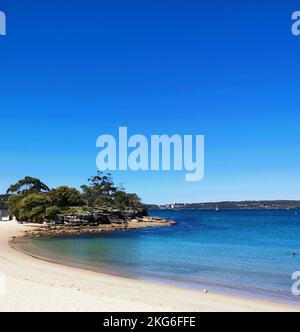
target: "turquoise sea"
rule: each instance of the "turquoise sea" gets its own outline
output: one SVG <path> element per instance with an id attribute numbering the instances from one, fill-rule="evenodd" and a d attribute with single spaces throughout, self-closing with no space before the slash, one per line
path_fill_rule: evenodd
<path id="1" fill-rule="evenodd" d="M 69 237 L 54 239 L 22 240 L 18 245 L 21 249 L 35 255 L 59 262 L 107 273 L 139 279 L 156 281 L 181 286 L 201 289 L 206 288 L 211 291 L 275 300 L 274 301 L 300 303 L 300 296 L 292 296 L 291 289 L 293 283 L 291 276 L 294 271 L 300 271 L 300 210 L 221 210 L 217 211 L 199 210 L 151 210 L 150 215 L 161 216 L 177 221 L 176 225 L 169 227 L 163 227 L 124 231 L 95 235 Z"/>

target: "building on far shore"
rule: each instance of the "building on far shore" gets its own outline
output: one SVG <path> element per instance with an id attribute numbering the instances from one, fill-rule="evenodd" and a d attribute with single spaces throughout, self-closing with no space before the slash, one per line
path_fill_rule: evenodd
<path id="1" fill-rule="evenodd" d="M 177 203 L 176 202 L 172 203 L 163 205 L 159 205 L 158 208 L 161 209 L 170 209 L 174 210 L 179 209 L 183 209 L 187 206 L 186 205 L 185 203 Z"/>

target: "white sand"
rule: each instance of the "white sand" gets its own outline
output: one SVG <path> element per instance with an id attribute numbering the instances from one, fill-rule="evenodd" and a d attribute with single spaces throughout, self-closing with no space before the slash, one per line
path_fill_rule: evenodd
<path id="1" fill-rule="evenodd" d="M 291 311 L 300 309 L 296 307 L 264 301 L 260 301 L 201 292 L 141 281 L 101 274 L 51 263 L 28 256 L 10 247 L 8 243 L 12 236 L 19 236 L 27 227 L 13 222 L 6 223 L 0 222 L 0 273 L 4 274 L 6 279 L 6 289 L 5 294 L 0 295 L 0 311 Z"/>

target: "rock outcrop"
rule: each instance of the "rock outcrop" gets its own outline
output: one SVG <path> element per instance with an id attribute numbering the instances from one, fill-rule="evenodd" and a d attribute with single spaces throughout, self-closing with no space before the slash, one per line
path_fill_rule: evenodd
<path id="1" fill-rule="evenodd" d="M 95 226 L 114 223 L 115 224 L 120 224 L 125 223 L 131 220 L 145 217 L 148 215 L 146 210 L 141 209 L 139 210 L 120 210 L 114 209 L 108 210 L 100 209 L 96 209 L 90 212 L 79 212 L 63 214 L 60 215 L 54 220 L 48 223 L 52 225 L 57 225 L 80 226 Z"/>
<path id="2" fill-rule="evenodd" d="M 143 217 L 139 217 L 135 219 L 125 220 L 121 222 L 120 221 L 102 224 L 96 226 L 91 224 L 85 224 L 87 225 L 80 224 L 80 226 L 74 225 L 80 222 L 72 219 L 69 220 L 70 224 L 52 224 L 36 225 L 38 224 L 30 225 L 34 228 L 30 231 L 25 231 L 24 236 L 32 238 L 49 237 L 71 236 L 83 234 L 99 234 L 105 232 L 114 231 L 118 231 L 150 227 L 157 227 L 170 226 L 175 224 L 175 222 L 167 220 L 163 218 L 155 217 L 150 217 L 147 216 Z"/>

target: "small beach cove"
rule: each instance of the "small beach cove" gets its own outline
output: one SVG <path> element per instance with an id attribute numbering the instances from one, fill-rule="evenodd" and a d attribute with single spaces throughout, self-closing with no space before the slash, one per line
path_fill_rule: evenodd
<path id="1" fill-rule="evenodd" d="M 0 223 L 1 249 L 0 267 L 2 272 L 7 275 L 7 291 L 5 299 L 1 297 L 0 306 L 0 311 L 20 310 L 31 311 L 74 311 L 78 310 L 97 311 L 126 311 L 130 310 L 145 311 L 256 311 L 274 311 L 299 310 L 300 307 L 243 297 L 222 295 L 210 292 L 206 294 L 199 290 L 176 287 L 173 285 L 142 280 L 127 278 L 116 276 L 116 271 L 112 271 L 113 275 L 85 270 L 56 264 L 28 256 L 10 247 L 7 242 L 14 236 L 20 236 L 25 230 L 29 230 L 27 226 L 11 223 Z M 27 297 L 35 299 L 33 306 L 25 308 L 25 304 L 29 302 Z M 48 298 L 46 302 L 38 297 L 40 291 Z M 109 237 L 120 236 L 116 232 L 105 235 Z M 109 272 L 106 266 L 104 271 Z"/>

